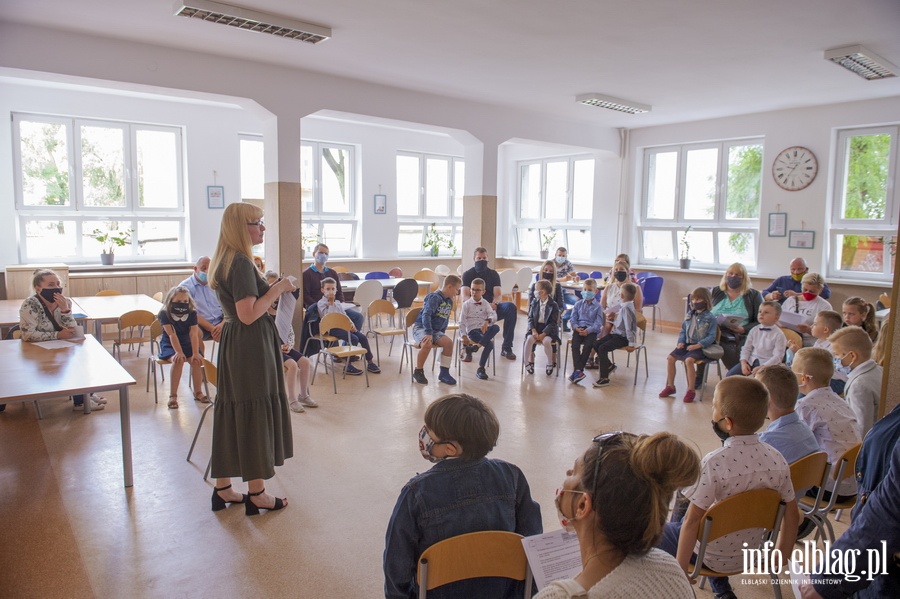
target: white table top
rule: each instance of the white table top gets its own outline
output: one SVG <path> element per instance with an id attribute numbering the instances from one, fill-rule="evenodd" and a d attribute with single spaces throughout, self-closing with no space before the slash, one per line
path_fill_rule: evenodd
<path id="1" fill-rule="evenodd" d="M 80 308 L 81 313 L 85 314 L 89 320 L 116 320 L 125 313 L 134 310 L 147 310 L 156 315 L 161 309 L 163 304 L 146 295 L 140 294 L 127 295 L 89 296 L 71 298 Z"/>

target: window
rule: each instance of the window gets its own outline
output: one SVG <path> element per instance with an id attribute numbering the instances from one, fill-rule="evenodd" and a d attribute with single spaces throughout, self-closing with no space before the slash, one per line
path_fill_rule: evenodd
<path id="1" fill-rule="evenodd" d="M 436 233 L 452 241 L 456 250 L 461 247 L 465 164 L 463 158 L 419 153 L 399 152 L 396 159 L 397 193 L 397 206 L 399 227 L 398 244 L 398 255 L 421 255 L 428 252 L 422 245 L 433 224 Z M 455 250 L 441 250 L 450 253 Z"/>
<path id="2" fill-rule="evenodd" d="M 355 256 L 357 223 L 355 205 L 355 150 L 353 146 L 324 142 L 301 141 L 301 174 L 302 235 L 304 247 L 310 249 L 319 241 L 328 245 L 332 256 Z"/>
<path id="3" fill-rule="evenodd" d="M 675 264 L 680 257 L 690 258 L 698 265 L 718 269 L 735 262 L 742 262 L 746 267 L 755 268 L 760 210 L 760 194 L 763 144 L 757 140 L 732 141 L 645 149 L 644 155 L 641 218 L 638 229 L 640 263 Z M 691 249 L 683 256 L 686 245 Z"/>
<path id="4" fill-rule="evenodd" d="M 264 143 L 261 137 L 246 135 L 239 135 L 240 159 L 240 181 L 242 201 L 264 201 L 265 194 L 264 190 L 265 185 Z"/>
<path id="5" fill-rule="evenodd" d="M 185 220 L 182 165 L 182 140 L 180 128 L 94 120 L 13 114 L 13 125 L 16 205 L 20 240 L 20 261 L 24 263 L 63 260 L 70 263 L 95 262 L 102 249 L 92 234 L 97 228 L 102 232 L 131 231 L 130 240 L 124 247 L 114 247 L 118 261 L 185 259 L 184 238 Z"/>
<path id="6" fill-rule="evenodd" d="M 594 158 L 573 156 L 521 162 L 517 163 L 518 179 L 518 206 L 515 231 L 515 254 L 534 257 L 545 247 L 552 254 L 556 247 L 565 246 L 568 250 L 570 258 L 589 259 L 591 251 L 590 234 L 594 193 Z"/>
<path id="7" fill-rule="evenodd" d="M 900 126 L 871 128 L 840 131 L 838 136 L 832 223 L 829 235 L 829 277 L 878 280 L 888 282 L 893 279 L 899 206 L 895 182 L 898 171 L 898 142 Z"/>

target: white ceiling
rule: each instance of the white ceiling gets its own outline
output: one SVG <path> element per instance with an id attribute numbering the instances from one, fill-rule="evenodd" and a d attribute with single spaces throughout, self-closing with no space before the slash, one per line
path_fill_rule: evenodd
<path id="1" fill-rule="evenodd" d="M 233 4 L 331 27 L 333 39 L 313 45 L 174 16 L 172 0 L 0 0 L 0 19 L 27 23 L 313 70 L 430 93 L 516 107 L 609 126 L 631 128 L 780 109 L 893 96 L 900 98 L 900 77 L 869 82 L 822 59 L 825 48 L 861 43 L 896 64 L 900 64 L 900 0 L 758 0 L 745 2 L 714 0 L 443 0 L 227 0 Z M 575 94 L 598 92 L 654 106 L 652 113 L 632 116 L 574 103 Z"/>

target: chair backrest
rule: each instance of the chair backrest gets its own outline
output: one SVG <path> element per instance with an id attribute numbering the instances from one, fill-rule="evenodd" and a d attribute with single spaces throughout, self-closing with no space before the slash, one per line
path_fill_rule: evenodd
<path id="1" fill-rule="evenodd" d="M 418 282 L 414 279 L 407 278 L 398 282 L 394 288 L 393 293 L 393 297 L 399 309 L 409 308 L 418 294 Z"/>
<path id="2" fill-rule="evenodd" d="M 577 272 L 576 274 L 578 275 L 579 279 L 583 281 L 584 280 L 588 278 L 591 278 L 589 274 L 586 272 Z"/>
<path id="3" fill-rule="evenodd" d="M 118 320 L 120 331 L 127 328 L 138 327 L 151 326 L 156 317 L 156 315 L 147 310 L 138 309 L 127 312 L 120 316 Z"/>
<path id="4" fill-rule="evenodd" d="M 161 302 L 163 301 L 164 295 L 162 291 L 158 291 L 160 292 L 157 292 L 152 296 L 155 301 Z"/>
<path id="5" fill-rule="evenodd" d="M 403 277 L 403 273 L 401 268 L 399 267 L 396 267 L 392 268 L 388 271 L 390 276 L 392 277 L 401 278 Z"/>
<path id="6" fill-rule="evenodd" d="M 123 295 L 120 291 L 109 289 L 105 290 L 102 290 L 96 293 L 95 296 L 108 296 Z"/>
<path id="7" fill-rule="evenodd" d="M 347 268 L 342 266 L 330 266 L 331 269 L 338 273 L 347 273 L 349 272 Z"/>
<path id="8" fill-rule="evenodd" d="M 385 315 L 392 317 L 395 315 L 396 311 L 393 305 L 390 301 L 382 299 L 377 299 L 368 304 L 367 314 L 370 320 L 373 316 L 381 315 Z"/>
<path id="9" fill-rule="evenodd" d="M 643 299 L 643 306 L 650 306 L 658 304 L 661 294 L 664 281 L 663 277 L 654 276 L 639 278 L 642 289 Z"/>
<path id="10" fill-rule="evenodd" d="M 422 269 L 415 274 L 412 278 L 418 281 L 432 282 L 431 291 L 436 291 L 442 279 L 442 277 L 437 273 L 429 269 Z"/>
<path id="11" fill-rule="evenodd" d="M 203 366 L 204 370 L 208 382 L 215 387 L 217 387 L 217 367 L 213 363 L 206 359 L 203 359 Z"/>
<path id="12" fill-rule="evenodd" d="M 500 278 L 502 295 L 512 294 L 513 288 L 516 284 L 518 275 L 517 271 L 511 269 L 499 272 Z M 527 292 L 527 286 L 524 290 L 519 290 Z M 497 302 L 500 298 L 494 298 Z"/>
<path id="13" fill-rule="evenodd" d="M 780 328 L 786 339 L 789 344 L 793 342 L 795 344 L 802 347 L 802 336 L 798 332 L 793 330 L 786 327 L 780 327 Z"/>
<path id="14" fill-rule="evenodd" d="M 859 451 L 861 447 L 861 443 L 855 445 L 846 451 L 844 453 L 838 461 L 838 463 L 833 465 L 831 471 L 830 476 L 836 483 L 842 481 L 847 478 L 855 476 L 855 467 Z"/>
<path id="15" fill-rule="evenodd" d="M 337 271 L 339 280 L 344 281 L 357 280 L 360 278 L 354 273 L 345 272 L 341 271 Z"/>
<path id="16" fill-rule="evenodd" d="M 368 272 L 365 276 L 365 280 L 378 279 L 387 279 L 391 276 L 389 273 L 381 271 L 374 271 L 372 272 Z"/>
<path id="17" fill-rule="evenodd" d="M 878 301 L 887 309 L 891 308 L 891 296 L 887 293 L 880 293 Z"/>
<path id="18" fill-rule="evenodd" d="M 415 308 L 408 311 L 405 317 L 405 327 L 408 329 L 413 326 L 418 317 L 419 313 L 421 312 L 421 308 Z"/>
<path id="19" fill-rule="evenodd" d="M 420 588 L 420 597 L 424 597 L 427 590 L 462 580 L 485 577 L 499 577 L 526 581 L 525 597 L 531 597 L 531 575 L 522 543 L 522 536 L 515 533 L 504 531 L 481 531 L 456 536 L 436 543 L 424 551 L 420 557 L 417 578 Z"/>
<path id="20" fill-rule="evenodd" d="M 439 275 L 445 276 L 451 273 L 451 270 L 449 266 L 442 264 L 435 266 L 434 272 Z"/>
<path id="21" fill-rule="evenodd" d="M 383 292 L 383 284 L 378 280 L 372 279 L 361 282 L 357 288 L 353 296 L 354 302 L 360 305 L 365 315 L 370 304 L 374 301 L 382 298 Z"/>
<path id="22" fill-rule="evenodd" d="M 153 341 L 157 339 L 162 335 L 163 331 L 162 324 L 158 319 L 154 319 L 150 326 L 150 337 Z"/>
<path id="23" fill-rule="evenodd" d="M 523 267 L 517 271 L 516 283 L 521 293 L 526 293 L 533 281 L 535 281 L 535 274 L 532 272 L 530 267 Z"/>
<path id="24" fill-rule="evenodd" d="M 640 281 L 647 278 L 659 276 L 652 272 L 646 271 L 642 272 L 636 273 L 636 278 Z"/>
<path id="25" fill-rule="evenodd" d="M 829 471 L 828 456 L 824 451 L 818 451 L 797 460 L 790 464 L 790 471 L 792 483 L 796 492 L 814 487 L 823 487 Z"/>
<path id="26" fill-rule="evenodd" d="M 340 329 L 349 332 L 352 326 L 352 323 L 347 315 L 336 312 L 328 313 L 320 320 L 320 331 L 326 333 L 334 329 Z"/>
<path id="27" fill-rule="evenodd" d="M 590 273 L 590 277 L 595 279 L 598 280 L 603 279 L 604 275 L 601 271 L 593 271 Z"/>

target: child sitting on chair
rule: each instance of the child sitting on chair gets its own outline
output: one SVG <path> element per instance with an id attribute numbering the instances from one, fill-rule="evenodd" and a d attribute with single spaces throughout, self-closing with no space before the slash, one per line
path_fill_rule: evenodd
<path id="1" fill-rule="evenodd" d="M 636 341 L 637 322 L 634 301 L 637 292 L 638 286 L 631 282 L 622 284 L 619 307 L 610 333 L 597 341 L 594 348 L 599 359 L 599 378 L 594 382 L 593 387 L 604 387 L 610 384 L 609 376 L 614 367 L 609 357 L 610 352 L 616 349 L 635 345 Z"/>
<path id="2" fill-rule="evenodd" d="M 553 286 L 549 280 L 538 280 L 534 286 L 537 293 L 536 299 L 530 303 L 528 314 L 528 329 L 531 333 L 526 337 L 525 350 L 525 370 L 530 374 L 534 374 L 534 360 L 535 344 L 542 344 L 547 358 L 546 375 L 550 376 L 556 366 L 555 351 L 554 343 L 558 348 L 560 342 L 559 333 L 559 320 L 560 308 L 552 298 Z"/>
<path id="3" fill-rule="evenodd" d="M 210 399 L 201 391 L 203 350 L 202 334 L 199 327 L 195 304 L 186 287 L 177 286 L 170 289 L 157 316 L 164 332 L 160 340 L 159 360 L 172 360 L 170 379 L 171 389 L 167 406 L 171 409 L 178 409 L 177 392 L 185 362 L 190 365 L 195 400 L 204 403 L 210 403 Z"/>
<path id="4" fill-rule="evenodd" d="M 786 336 L 777 325 L 782 312 L 782 306 L 776 301 L 765 301 L 760 306 L 757 319 L 760 325 L 752 328 L 747 334 L 740 356 L 740 362 L 730 369 L 726 376 L 742 375 L 749 376 L 756 373 L 761 367 L 780 364 L 784 361 L 787 344 Z"/>
<path id="5" fill-rule="evenodd" d="M 443 349 L 440 361 L 440 368 L 438 380 L 444 384 L 455 385 L 457 381 L 452 376 L 449 371 L 452 358 L 453 341 L 445 333 L 453 307 L 454 299 L 459 295 L 462 283 L 459 276 L 451 274 L 446 277 L 442 288 L 425 296 L 423 306 L 412 328 L 412 336 L 416 343 L 420 345 L 420 349 L 416 359 L 416 367 L 413 373 L 413 380 L 419 384 L 429 384 L 424 374 L 424 365 L 431 351 L 437 346 Z"/>
<path id="6" fill-rule="evenodd" d="M 346 315 L 346 312 L 341 302 L 336 300 L 337 286 L 336 281 L 329 276 L 321 280 L 321 289 L 324 296 L 316 303 L 320 319 L 327 314 L 335 312 Z M 367 371 L 376 374 L 381 372 L 374 359 L 367 336 L 359 332 L 351 321 L 349 337 L 354 345 L 358 345 L 366 350 Z M 347 332 L 339 329 L 324 332 L 343 340 L 347 338 Z M 352 363 L 347 365 L 345 372 L 350 375 L 362 375 L 362 370 L 354 367 Z"/>
<path id="7" fill-rule="evenodd" d="M 531 498 L 528 482 L 519 467 L 501 460 L 485 458 L 498 442 L 500 424 L 491 408 L 475 397 L 465 394 L 453 394 L 439 398 L 427 407 L 424 417 L 424 425 L 418 433 L 418 446 L 423 458 L 435 464 L 431 469 L 410 479 L 401 491 L 387 527 L 383 560 L 386 599 L 413 599 L 418 596 L 417 563 L 423 552 L 436 543 L 455 536 L 480 531 L 506 531 L 528 536 L 542 533 L 542 522 L 539 505 Z M 499 578 L 477 578 L 441 586 L 441 597 L 477 597 L 510 598 L 524 596 L 523 582 Z"/>
<path id="8" fill-rule="evenodd" d="M 667 361 L 667 381 L 666 386 L 658 397 L 663 398 L 675 395 L 676 391 L 674 384 L 676 369 L 675 365 L 676 361 L 684 361 L 687 384 L 687 390 L 683 398 L 684 403 L 693 403 L 695 396 L 696 362 L 707 360 L 703 350 L 713 344 L 716 340 L 717 330 L 716 317 L 710 313 L 711 296 L 709 290 L 704 287 L 698 287 L 692 293 L 690 297 L 691 310 L 683 322 L 675 350 L 669 354 Z"/>
<path id="9" fill-rule="evenodd" d="M 832 352 L 838 364 L 849 369 L 850 371 L 844 391 L 844 397 L 856 416 L 860 438 L 864 438 L 875 422 L 881 393 L 883 373 L 882 368 L 871 359 L 873 344 L 866 329 L 856 326 L 847 326 L 833 333 L 829 338 Z"/>
<path id="10" fill-rule="evenodd" d="M 472 281 L 470 288 L 472 296 L 462 304 L 459 324 L 463 344 L 464 362 L 470 362 L 472 353 L 478 352 L 479 347 L 483 347 L 484 351 L 479 360 L 479 366 L 476 372 L 476 377 L 482 380 L 488 380 L 485 368 L 489 358 L 494 349 L 493 339 L 500 330 L 499 325 L 495 324 L 497 316 L 490 303 L 483 299 L 485 288 L 485 281 L 479 277 Z"/>

